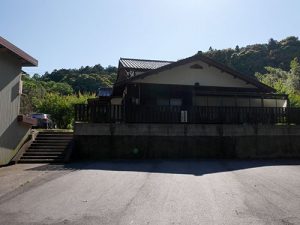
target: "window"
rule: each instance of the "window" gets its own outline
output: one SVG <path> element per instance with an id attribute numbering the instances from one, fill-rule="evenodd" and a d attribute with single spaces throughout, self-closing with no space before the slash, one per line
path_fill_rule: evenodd
<path id="1" fill-rule="evenodd" d="M 223 97 L 222 100 L 222 106 L 234 107 L 236 105 L 235 100 L 235 98 L 233 97 Z"/>
<path id="2" fill-rule="evenodd" d="M 173 106 L 181 106 L 182 104 L 182 99 L 177 98 L 174 98 L 170 99 L 170 105 Z"/>
<path id="3" fill-rule="evenodd" d="M 287 100 L 283 99 L 277 99 L 277 107 L 287 107 Z"/>
<path id="4" fill-rule="evenodd" d="M 250 98 L 250 107 L 262 107 L 262 100 L 259 98 Z M 275 104 L 276 106 L 276 102 L 275 100 Z"/>
<path id="5" fill-rule="evenodd" d="M 169 105 L 169 99 L 165 98 L 158 98 L 157 101 L 157 105 L 161 106 L 168 105 Z"/>
<path id="6" fill-rule="evenodd" d="M 250 100 L 248 99 L 250 98 L 237 98 L 237 106 L 240 107 L 249 107 Z"/>
<path id="7" fill-rule="evenodd" d="M 276 101 L 276 99 L 265 99 L 263 100 L 264 102 L 264 107 L 276 107 L 277 106 Z"/>
<path id="8" fill-rule="evenodd" d="M 196 106 L 207 106 L 207 96 L 194 96 L 193 99 L 193 105 Z"/>
<path id="9" fill-rule="evenodd" d="M 217 96 L 216 97 L 208 96 L 208 106 L 221 106 L 221 98 Z"/>
<path id="10" fill-rule="evenodd" d="M 164 106 L 169 106 L 167 105 L 176 106 L 181 106 L 182 104 L 182 99 L 178 98 L 170 98 L 172 99 L 164 98 L 158 98 L 157 101 L 157 105 Z"/>

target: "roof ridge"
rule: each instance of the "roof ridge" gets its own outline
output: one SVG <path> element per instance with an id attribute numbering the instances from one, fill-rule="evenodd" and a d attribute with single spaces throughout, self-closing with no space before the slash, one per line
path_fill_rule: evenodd
<path id="1" fill-rule="evenodd" d="M 132 60 L 141 61 L 156 62 L 167 62 L 172 63 L 176 61 L 159 60 L 147 59 L 143 59 L 129 58 L 122 58 L 121 56 L 120 60 Z"/>

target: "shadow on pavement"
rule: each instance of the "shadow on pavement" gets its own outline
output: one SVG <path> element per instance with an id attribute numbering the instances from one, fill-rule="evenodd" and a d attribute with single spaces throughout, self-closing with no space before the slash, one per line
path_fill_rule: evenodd
<path id="1" fill-rule="evenodd" d="M 265 160 L 222 160 L 204 159 L 202 160 L 113 160 L 107 161 L 85 162 L 78 162 L 66 164 L 50 164 L 31 168 L 26 170 L 43 171 L 58 171 L 69 170 L 73 171 L 80 170 L 93 170 L 116 171 L 146 172 L 149 173 L 160 173 L 183 174 L 188 174 L 198 176 L 214 173 L 224 172 L 247 169 L 259 167 L 281 166 L 294 165 L 300 165 L 300 160 L 298 159 Z"/>

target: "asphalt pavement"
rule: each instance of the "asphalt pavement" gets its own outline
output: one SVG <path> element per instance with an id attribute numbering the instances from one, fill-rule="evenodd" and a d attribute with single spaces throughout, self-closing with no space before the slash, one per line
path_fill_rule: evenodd
<path id="1" fill-rule="evenodd" d="M 149 224 L 153 225 L 184 224 L 196 225 L 217 224 L 235 225 L 252 224 L 258 225 L 262 224 L 287 225 L 300 224 L 300 160 L 166 160 L 132 161 L 111 161 L 74 163 L 63 165 L 16 165 L 0 168 L 0 225 L 33 225 L 50 224 L 61 225 L 65 224 L 86 225 L 116 224 L 125 225 L 133 224 L 140 225 Z"/>

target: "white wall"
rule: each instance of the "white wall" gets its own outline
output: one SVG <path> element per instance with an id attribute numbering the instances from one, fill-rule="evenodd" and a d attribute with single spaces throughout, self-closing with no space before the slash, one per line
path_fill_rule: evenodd
<path id="1" fill-rule="evenodd" d="M 122 105 L 122 102 L 123 98 L 117 97 L 111 99 L 111 104 L 114 105 Z"/>
<path id="2" fill-rule="evenodd" d="M 0 51 L 0 165 L 7 164 L 12 158 L 16 154 L 16 150 L 18 146 L 21 141 L 26 135 L 28 133 L 29 127 L 21 125 L 17 122 L 17 116 L 19 113 L 20 104 L 19 85 L 21 77 L 20 73 L 21 71 L 21 66 L 20 62 L 17 58 L 6 52 Z"/>
<path id="3" fill-rule="evenodd" d="M 200 86 L 208 86 L 229 87 L 253 88 L 257 88 L 251 84 L 247 84 L 246 81 L 242 80 L 238 78 L 235 78 L 231 75 L 225 72 L 221 72 L 220 70 L 201 61 L 197 61 L 176 67 L 156 74 L 150 75 L 142 79 L 135 80 L 134 82 L 139 83 L 167 84 L 182 85 L 194 85 L 197 81 Z M 189 67 L 195 64 L 202 65 L 203 69 L 194 69 Z"/>
<path id="4" fill-rule="evenodd" d="M 238 98 L 233 97 L 229 97 L 209 96 L 194 96 L 193 99 L 193 105 L 200 106 L 228 106 L 249 107 L 287 107 L 287 100 L 279 99 L 265 99 L 261 100 L 261 98 L 257 98 L 237 97 Z"/>

